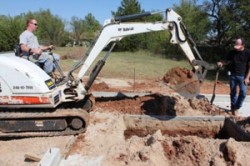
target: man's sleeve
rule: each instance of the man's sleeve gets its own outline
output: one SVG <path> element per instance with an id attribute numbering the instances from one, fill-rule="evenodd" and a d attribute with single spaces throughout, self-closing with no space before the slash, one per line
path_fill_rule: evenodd
<path id="1" fill-rule="evenodd" d="M 27 46 L 27 35 L 24 34 L 26 33 L 22 33 L 19 37 L 19 44 L 26 44 Z"/>

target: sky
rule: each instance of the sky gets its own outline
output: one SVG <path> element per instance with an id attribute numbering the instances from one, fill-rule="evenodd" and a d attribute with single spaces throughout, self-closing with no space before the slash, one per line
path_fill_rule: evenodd
<path id="1" fill-rule="evenodd" d="M 116 11 L 121 4 L 122 0 L 21 0 L 23 1 L 17 0 L 0 0 L 0 15 L 14 16 L 19 15 L 22 13 L 26 13 L 30 11 L 33 12 L 39 11 L 40 9 L 45 10 L 49 9 L 53 15 L 56 15 L 65 20 L 70 21 L 73 16 L 84 19 L 87 14 L 90 13 L 103 25 L 104 20 L 112 17 L 111 11 Z M 140 4 L 142 9 L 146 11 L 163 11 L 168 8 L 172 8 L 175 3 L 177 6 L 180 2 L 180 0 L 137 0 Z"/>

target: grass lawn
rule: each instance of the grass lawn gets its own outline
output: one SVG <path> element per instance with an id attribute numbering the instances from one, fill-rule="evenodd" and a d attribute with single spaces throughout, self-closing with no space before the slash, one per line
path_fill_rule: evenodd
<path id="1" fill-rule="evenodd" d="M 172 60 L 160 57 L 159 55 L 152 55 L 151 53 L 144 51 L 139 51 L 137 52 L 112 52 L 106 61 L 106 63 L 98 76 L 110 78 L 124 78 L 149 79 L 153 79 L 162 78 L 167 71 L 171 68 L 178 66 L 187 68 L 192 69 L 188 62 L 184 60 L 180 61 Z M 70 52 L 70 57 L 76 58 L 75 57 L 79 58 L 84 55 L 84 50 L 81 52 L 77 46 L 75 51 L 72 47 L 67 49 L 67 48 L 58 49 L 54 52 L 64 56 Z M 63 59 L 59 62 L 61 66 L 64 71 L 68 71 L 71 67 L 77 60 L 69 59 Z M 96 62 L 102 58 L 103 58 L 106 52 L 102 52 L 96 59 L 94 64 L 91 65 L 90 69 L 92 69 Z M 88 75 L 89 71 L 88 72 L 86 75 Z"/>

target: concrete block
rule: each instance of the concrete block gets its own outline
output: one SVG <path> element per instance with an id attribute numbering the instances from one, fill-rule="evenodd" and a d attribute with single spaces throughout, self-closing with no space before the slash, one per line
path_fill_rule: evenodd
<path id="1" fill-rule="evenodd" d="M 39 163 L 38 166 L 59 166 L 61 159 L 60 149 L 56 148 L 50 148 L 45 154 Z"/>

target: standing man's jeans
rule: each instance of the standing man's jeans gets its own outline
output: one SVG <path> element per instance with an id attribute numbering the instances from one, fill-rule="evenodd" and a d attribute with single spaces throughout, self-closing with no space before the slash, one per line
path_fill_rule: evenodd
<path id="1" fill-rule="evenodd" d="M 230 77 L 230 93 L 231 105 L 231 109 L 238 109 L 242 107 L 243 103 L 244 100 L 247 94 L 247 87 L 244 82 L 244 76 L 240 76 L 232 75 Z M 239 86 L 239 95 L 237 95 L 237 86 Z"/>

